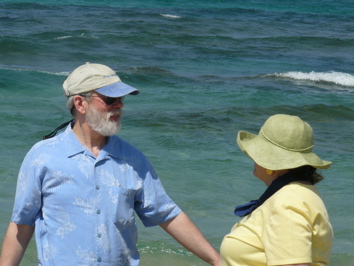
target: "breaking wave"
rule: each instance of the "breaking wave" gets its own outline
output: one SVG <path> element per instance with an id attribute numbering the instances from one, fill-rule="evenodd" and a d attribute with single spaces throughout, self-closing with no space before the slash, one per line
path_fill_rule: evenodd
<path id="1" fill-rule="evenodd" d="M 335 72 L 334 71 L 328 72 L 314 72 L 314 71 L 307 73 L 301 72 L 297 72 L 292 72 L 278 73 L 267 75 L 265 76 L 272 76 L 291 79 L 308 81 L 321 82 L 332 83 L 343 86 L 354 87 L 354 75 L 348 74 L 349 73 Z"/>

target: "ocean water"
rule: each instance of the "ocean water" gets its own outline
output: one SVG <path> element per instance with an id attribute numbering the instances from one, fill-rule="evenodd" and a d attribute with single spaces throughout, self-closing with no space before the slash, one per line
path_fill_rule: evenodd
<path id="1" fill-rule="evenodd" d="M 266 186 L 253 176 L 253 164 L 236 146 L 235 140 L 238 130 L 245 130 L 255 133 L 269 116 L 279 113 L 297 115 L 312 125 L 315 133 L 315 152 L 324 159 L 333 161 L 333 167 L 322 172 L 326 179 L 317 185 L 329 212 L 334 227 L 335 239 L 330 265 L 354 265 L 354 213 L 353 209 L 354 167 L 353 157 L 354 115 L 354 2 L 342 0 L 332 1 L 194 1 L 120 1 L 49 0 L 45 1 L 0 1 L 0 145 L 0 239 L 4 236 L 11 215 L 18 171 L 23 158 L 32 145 L 56 127 L 71 118 L 65 106 L 62 84 L 68 74 L 76 67 L 86 62 L 102 63 L 114 68 L 123 81 L 140 89 L 141 95 L 125 97 L 123 128 L 119 134 L 146 154 L 156 169 L 168 193 L 192 219 L 217 250 L 223 237 L 239 219 L 233 215 L 234 206 L 259 198 Z M 141 265 L 207 265 L 181 247 L 159 228 L 144 228 L 139 222 L 139 247 L 141 254 Z M 21 265 L 36 265 L 35 244 L 32 240 Z"/>

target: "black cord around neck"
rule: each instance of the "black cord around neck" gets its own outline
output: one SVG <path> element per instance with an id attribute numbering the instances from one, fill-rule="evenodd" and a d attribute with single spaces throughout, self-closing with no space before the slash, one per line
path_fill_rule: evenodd
<path id="1" fill-rule="evenodd" d="M 55 129 L 55 130 L 48 134 L 44 136 L 43 135 L 43 140 L 51 138 L 55 136 L 59 130 L 65 127 L 69 124 L 75 120 L 73 119 L 69 121 L 62 124 Z"/>

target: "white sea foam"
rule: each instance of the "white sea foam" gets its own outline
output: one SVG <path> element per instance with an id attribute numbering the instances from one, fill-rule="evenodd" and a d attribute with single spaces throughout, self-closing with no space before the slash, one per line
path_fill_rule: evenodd
<path id="1" fill-rule="evenodd" d="M 65 39 L 73 37 L 71 36 L 63 36 L 59 37 L 53 39 L 59 40 L 60 39 Z"/>
<path id="2" fill-rule="evenodd" d="M 161 16 L 171 18 L 176 18 L 174 19 L 182 18 L 180 16 L 168 14 L 160 14 Z"/>
<path id="3" fill-rule="evenodd" d="M 64 39 L 73 38 L 90 38 L 97 39 L 98 37 L 91 35 L 85 35 L 85 33 L 83 33 L 77 36 L 62 36 L 54 38 L 56 40 Z"/>
<path id="4" fill-rule="evenodd" d="M 63 76 L 67 76 L 71 73 L 69 72 L 51 72 L 43 71 L 39 71 L 40 73 L 51 74 L 49 75 Z"/>
<path id="5" fill-rule="evenodd" d="M 350 74 L 346 73 L 338 72 L 330 71 L 332 72 L 315 72 L 313 71 L 308 73 L 298 72 L 294 72 L 276 73 L 270 76 L 273 76 L 287 78 L 297 80 L 305 80 L 319 82 L 323 82 L 334 83 L 338 85 L 352 87 L 354 87 L 354 76 Z"/>
<path id="6" fill-rule="evenodd" d="M 9 67 L 2 68 L 0 64 L 0 69 L 15 71 L 30 72 L 31 70 L 31 72 L 35 71 L 34 72 L 46 74 L 58 76 L 67 76 L 71 73 L 69 72 L 56 72 L 44 71 L 31 69 L 25 68 L 16 68 L 18 67 L 12 68 L 7 68 Z"/>
<path id="7" fill-rule="evenodd" d="M 39 73 L 47 74 L 57 76 L 67 76 L 71 73 L 69 72 L 58 72 L 42 71 L 36 71 Z M 34 71 L 32 70 L 24 70 L 27 71 Z M 23 71 L 22 69 L 21 71 Z"/>

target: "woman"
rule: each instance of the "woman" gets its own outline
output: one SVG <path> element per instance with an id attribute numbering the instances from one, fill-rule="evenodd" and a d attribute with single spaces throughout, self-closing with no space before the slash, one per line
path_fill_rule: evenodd
<path id="1" fill-rule="evenodd" d="M 265 122 L 258 135 L 242 131 L 238 133 L 237 142 L 241 150 L 254 161 L 254 175 L 266 184 L 268 188 L 259 199 L 244 205 L 236 207 L 235 214 L 244 218 L 232 228 L 231 232 L 224 237 L 221 247 L 222 265 L 297 265 L 301 266 L 318 265 L 328 265 L 333 241 L 333 232 L 326 208 L 314 184 L 324 179 L 315 169 L 328 169 L 332 162 L 323 161 L 312 152 L 313 144 L 313 135 L 311 126 L 298 117 L 280 114 L 272 116 Z"/>

